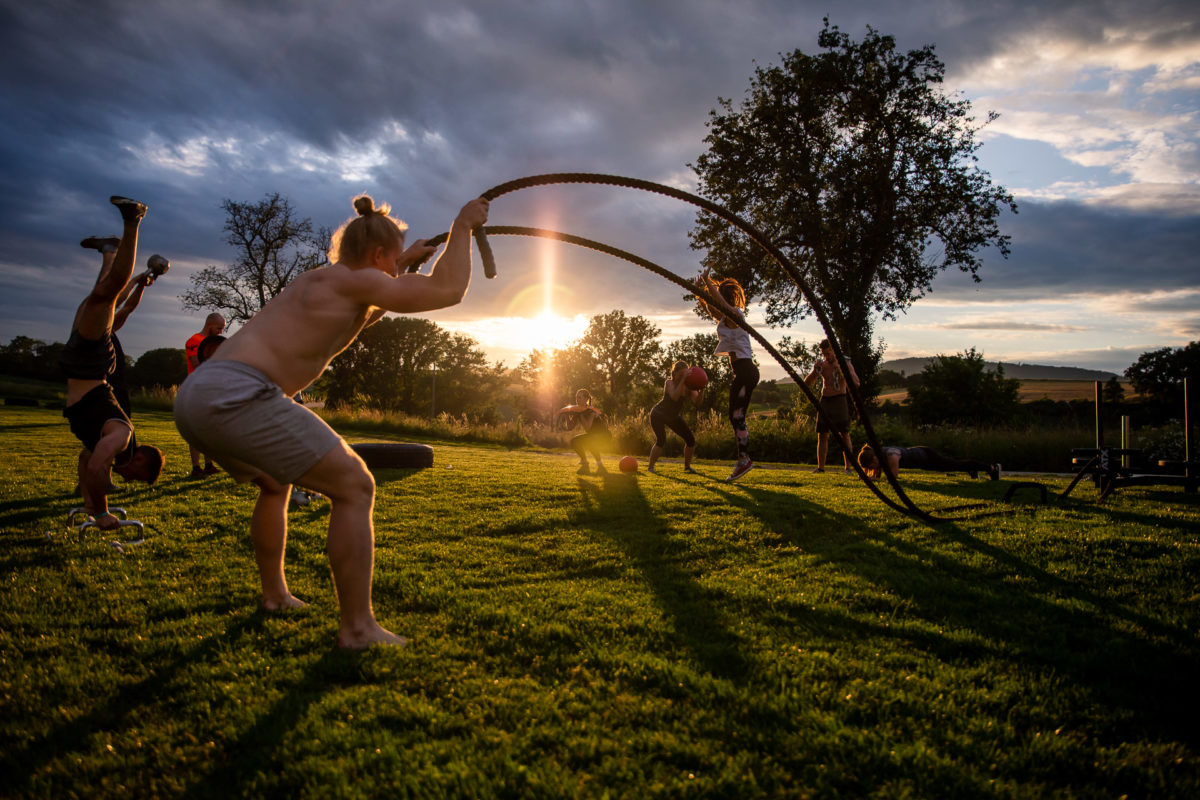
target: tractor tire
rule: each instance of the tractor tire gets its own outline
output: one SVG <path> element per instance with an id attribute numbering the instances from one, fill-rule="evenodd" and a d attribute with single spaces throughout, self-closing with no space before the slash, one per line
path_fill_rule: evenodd
<path id="1" fill-rule="evenodd" d="M 433 449 L 426 445 L 406 443 L 380 442 L 353 443 L 350 446 L 363 461 L 369 469 L 418 469 L 433 467 Z"/>

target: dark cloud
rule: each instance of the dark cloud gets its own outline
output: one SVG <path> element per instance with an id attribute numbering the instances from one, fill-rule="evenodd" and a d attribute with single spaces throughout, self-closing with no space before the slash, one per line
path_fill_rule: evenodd
<path id="1" fill-rule="evenodd" d="M 979 330 L 1047 332 L 1081 332 L 1088 329 L 1082 327 L 1044 323 L 1034 323 L 1000 319 L 988 319 L 975 321 L 947 323 L 934 326 L 940 328 L 950 330 Z"/>
<path id="2" fill-rule="evenodd" d="M 720 96 L 741 99 L 754 69 L 795 48 L 813 51 L 828 3 L 691 1 L 582 3 L 408 2 L 295 3 L 198 0 L 186 3 L 45 0 L 0 6 L 0 159 L 0 236 L 3 242 L 0 342 L 22 333 L 63 340 L 69 312 L 94 277 L 97 264 L 75 245 L 83 235 L 114 232 L 116 216 L 105 200 L 112 192 L 136 196 L 152 205 L 140 243 L 143 256 L 161 251 L 177 264 L 125 333 L 129 352 L 184 337 L 197 326 L 175 301 L 193 270 L 230 258 L 221 234 L 223 199 L 253 200 L 278 191 L 318 225 L 335 226 L 351 214 L 350 197 L 364 189 L 393 204 L 418 237 L 444 231 L 464 200 L 502 181 L 546 171 L 598 171 L 663 181 L 689 179 L 687 165 L 703 151 L 704 122 Z M 1010 260 L 991 260 L 983 272 L 988 297 L 1114 290 L 1131 282 L 1170 290 L 1194 284 L 1197 221 L 1101 211 L 1083 205 L 1022 203 L 1022 213 L 1005 224 L 1015 239 Z M 1163 36 L 1195 37 L 1194 16 L 1183 3 L 1006 2 L 982 4 L 963 2 L 861 3 L 835 11 L 832 21 L 857 38 L 868 24 L 896 36 L 901 48 L 933 43 L 952 73 L 991 56 L 1023 32 L 1039 27 L 1079 39 L 1101 40 L 1106 27 L 1133 19 L 1185 21 Z M 545 224 L 620 246 L 686 275 L 698 261 L 685 242 L 694 212 L 681 204 L 622 190 L 574 187 L 538 189 L 500 199 L 492 210 L 495 224 Z M 642 313 L 679 308 L 681 290 L 629 265 L 560 245 L 559 280 L 601 313 L 620 306 Z M 465 305 L 446 314 L 500 314 L 515 285 L 540 278 L 542 251 L 536 241 L 497 242 L 504 281 L 476 283 Z M 970 282 L 938 282 L 938 297 L 975 292 Z M 140 334 L 151 325 L 174 326 L 168 335 Z M 335 168 L 352 154 L 359 167 L 350 173 Z"/>
<path id="3" fill-rule="evenodd" d="M 1012 236 L 1011 253 L 1007 260 L 995 252 L 988 255 L 977 285 L 959 271 L 944 273 L 934 285 L 937 298 L 982 297 L 992 301 L 1067 298 L 1076 295 L 1104 295 L 1123 292 L 1172 291 L 1186 290 L 1197 286 L 1196 252 L 1200 252 L 1200 218 L 1188 215 L 1153 214 L 1141 211 L 1123 212 L 1070 202 L 1044 203 L 1022 201 L 1019 214 L 1005 222 L 1002 228 Z"/>

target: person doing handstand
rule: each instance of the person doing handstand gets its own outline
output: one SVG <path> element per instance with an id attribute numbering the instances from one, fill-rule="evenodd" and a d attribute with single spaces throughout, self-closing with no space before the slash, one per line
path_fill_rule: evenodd
<path id="1" fill-rule="evenodd" d="M 690 398 L 695 405 L 700 403 L 700 391 L 687 389 L 685 378 L 690 368 L 686 361 L 679 360 L 672 365 L 670 377 L 665 380 L 662 399 L 650 410 L 650 423 L 656 440 L 649 454 L 647 472 L 656 475 L 655 464 L 665 451 L 666 431 L 668 427 L 684 441 L 684 472 L 694 474 L 695 470 L 690 466 L 696 449 L 694 435 L 681 416 L 683 401 Z"/>
<path id="2" fill-rule="evenodd" d="M 969 459 L 957 459 L 943 455 L 932 448 L 923 446 L 904 447 L 888 446 L 882 447 L 883 459 L 882 464 L 869 445 L 864 445 L 858 456 L 858 463 L 869 478 L 876 480 L 880 478 L 884 469 L 893 477 L 897 477 L 900 467 L 933 471 L 946 472 L 964 471 L 973 479 L 977 478 L 980 471 L 986 473 L 992 481 L 1000 478 L 1000 465 Z"/>
<path id="3" fill-rule="evenodd" d="M 138 444 L 130 418 L 117 399 L 107 379 L 115 370 L 117 354 L 112 336 L 117 303 L 123 299 L 132 274 L 136 256 L 138 229 L 147 209 L 143 203 L 114 195 L 110 200 L 120 211 L 123 221 L 122 237 L 89 237 L 81 242 L 81 247 L 98 250 L 102 255 L 102 268 L 94 286 L 79 306 L 73 319 L 71 332 L 59 361 L 67 383 L 66 405 L 63 413 L 73 434 L 84 444 L 76 465 L 85 508 L 102 531 L 118 527 L 119 520 L 108 512 L 107 498 L 111 470 L 128 480 L 140 480 L 152 485 L 162 472 L 163 456 L 159 448 Z"/>
<path id="4" fill-rule="evenodd" d="M 340 612 L 338 645 L 359 649 L 378 643 L 405 645 L 408 640 L 383 628 L 376 620 L 372 605 L 374 480 L 361 459 L 320 417 L 291 398 L 321 375 L 334 357 L 386 312 L 414 313 L 456 305 L 465 296 L 471 276 L 470 233 L 487 221 L 488 201 L 482 197 L 467 203 L 453 221 L 445 247 L 428 275 L 404 272 L 434 252 L 421 239 L 405 250 L 405 224 L 390 216 L 390 208 L 363 194 L 353 201 L 357 214 L 333 235 L 328 265 L 300 274 L 185 380 L 175 399 L 175 424 L 188 443 L 209 455 L 238 482 L 254 482 L 260 490 L 250 521 L 250 533 L 262 588 L 261 605 L 270 611 L 305 605 L 290 593 L 284 574 L 288 500 L 292 483 L 325 495 L 331 501 L 327 545 Z"/>
<path id="5" fill-rule="evenodd" d="M 114 353 L 113 365 L 104 378 L 111 388 L 115 399 L 128 418 L 132 421 L 132 406 L 128 380 L 128 368 L 126 356 L 117 334 L 140 303 L 143 293 L 169 265 L 166 259 L 157 254 L 150 257 L 149 269 L 130 280 L 117 301 L 110 335 Z M 86 241 L 92 246 L 99 248 L 102 256 L 102 271 L 109 269 L 120 241 L 118 237 L 104 238 L 93 237 Z M 106 492 L 110 494 L 118 489 L 109 479 Z M 74 492 L 76 496 L 82 496 L 82 483 L 78 483 Z"/>
<path id="6" fill-rule="evenodd" d="M 611 434 L 600 410 L 592 405 L 593 399 L 588 389 L 579 389 L 575 395 L 575 403 L 559 410 L 556 416 L 563 417 L 567 428 L 577 425 L 582 428 L 582 432 L 571 439 L 571 445 L 580 458 L 579 474 L 590 474 L 587 453 L 591 453 L 596 463 L 597 472 L 602 473 L 606 472 L 602 459 L 602 450 L 611 440 Z"/>

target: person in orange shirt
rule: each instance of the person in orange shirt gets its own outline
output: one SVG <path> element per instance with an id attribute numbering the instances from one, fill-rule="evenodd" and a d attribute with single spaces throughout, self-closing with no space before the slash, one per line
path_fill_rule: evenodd
<path id="1" fill-rule="evenodd" d="M 199 350 L 201 345 L 208 337 L 221 335 L 227 323 L 221 314 L 214 312 L 207 316 L 202 330 L 188 338 L 185 347 L 188 376 L 192 373 L 200 363 Z M 197 478 L 212 475 L 219 471 L 208 456 L 203 454 L 193 446 L 189 445 L 192 468 L 189 478 Z M 200 463 L 202 454 L 206 465 L 201 469 Z"/>

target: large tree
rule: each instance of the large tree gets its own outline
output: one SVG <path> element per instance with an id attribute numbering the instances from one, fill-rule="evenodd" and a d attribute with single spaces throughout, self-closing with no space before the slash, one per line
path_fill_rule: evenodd
<path id="1" fill-rule="evenodd" d="M 606 314 L 593 316 L 578 345 L 590 358 L 595 367 L 595 381 L 587 388 L 603 402 L 606 411 L 618 415 L 627 413 L 642 402 L 642 388 L 656 382 L 661 386 L 662 347 L 658 340 L 661 330 L 643 316 L 627 316 L 624 311 L 615 310 Z"/>
<path id="2" fill-rule="evenodd" d="M 327 405 L 335 408 L 346 405 L 366 405 L 377 410 L 394 411 L 416 414 L 429 411 L 427 406 L 432 368 L 437 363 L 450 335 L 431 320 L 409 317 L 383 318 L 362 331 L 356 339 L 332 361 L 323 382 Z"/>
<path id="3" fill-rule="evenodd" d="M 883 349 L 872 341 L 874 314 L 892 320 L 928 291 L 935 276 L 951 266 L 978 279 L 984 250 L 991 246 L 1007 257 L 1009 237 L 1000 233 L 998 222 L 1002 208 L 1017 211 L 1011 195 L 976 164 L 978 124 L 968 102 L 942 90 L 944 67 L 931 46 L 905 53 L 897 50 L 894 39 L 869 28 L 862 41 L 854 41 L 827 20 L 818 38 L 819 55 L 793 51 L 777 66 L 758 68 L 740 108 L 721 97 L 709 120 L 708 150 L 694 164 L 702 194 L 751 222 L 789 257 L 826 310 L 834 333 L 864 379 L 873 374 Z M 690 237 L 716 275 L 737 277 L 751 297 L 765 300 L 769 324 L 786 324 L 813 314 L 792 280 L 742 233 L 710 214 L 701 213 Z"/>
<path id="4" fill-rule="evenodd" d="M 963 423 L 978 426 L 995 426 L 1011 421 L 1020 409 L 1018 380 L 1005 378 L 1003 367 L 998 364 L 995 371 L 988 370 L 982 354 L 971 348 L 958 355 L 939 355 L 925 367 L 909 390 L 909 402 L 915 419 L 919 424 L 938 425 L 948 423 Z"/>
<path id="5" fill-rule="evenodd" d="M 1200 342 L 1194 341 L 1183 347 L 1177 348 L 1166 347 L 1141 354 L 1135 363 L 1126 369 L 1124 373 L 1136 391 L 1165 405 L 1176 405 L 1183 401 L 1183 379 L 1190 378 L 1189 388 L 1193 393 L 1200 390 L 1195 384 L 1200 377 Z M 1191 399 L 1195 403 L 1195 394 Z"/>
<path id="6" fill-rule="evenodd" d="M 245 322 L 285 288 L 291 280 L 301 273 L 325 264 L 330 236 L 329 230 L 314 227 L 310 219 L 298 217 L 287 198 L 275 193 L 256 203 L 224 200 L 226 242 L 235 248 L 237 255 L 233 263 L 223 266 L 208 266 L 191 277 L 192 287 L 181 298 L 185 310 L 220 311 L 230 324 Z"/>

